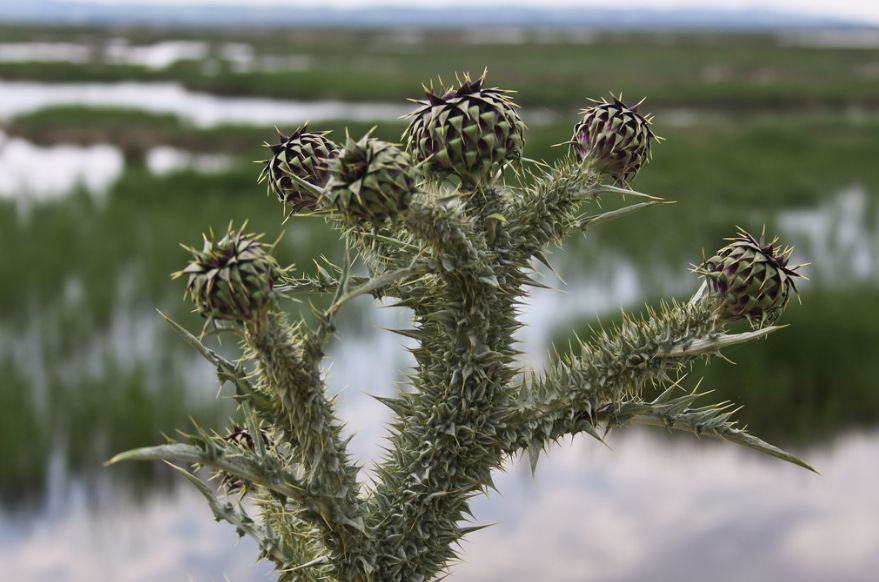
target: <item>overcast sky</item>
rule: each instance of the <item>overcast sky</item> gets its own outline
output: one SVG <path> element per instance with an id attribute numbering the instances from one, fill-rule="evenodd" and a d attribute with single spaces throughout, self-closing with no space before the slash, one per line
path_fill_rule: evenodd
<path id="1" fill-rule="evenodd" d="M 857 20 L 867 23 L 879 24 L 879 0 L 649 0 L 323 0 L 316 4 L 314 0 L 85 0 L 90 3 L 95 2 L 110 4 L 169 4 L 173 5 L 200 4 L 231 4 L 308 6 L 357 7 L 394 4 L 409 6 L 429 7 L 433 6 L 444 7 L 455 5 L 506 5 L 513 4 L 527 6 L 555 7 L 642 8 L 714 8 L 776 10 L 829 16 L 849 20 Z M 63 0 L 73 4 L 84 0 Z"/>

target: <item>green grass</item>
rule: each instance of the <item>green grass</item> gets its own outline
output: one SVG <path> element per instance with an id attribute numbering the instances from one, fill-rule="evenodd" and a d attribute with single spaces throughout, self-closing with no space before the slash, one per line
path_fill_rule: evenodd
<path id="1" fill-rule="evenodd" d="M 155 444 L 165 434 L 172 435 L 176 429 L 192 430 L 191 418 L 205 426 L 222 427 L 233 407 L 229 401 L 211 400 L 217 388 L 207 385 L 202 398 L 195 398 L 186 388 L 185 368 L 173 364 L 181 346 L 169 343 L 155 347 L 155 360 L 131 368 L 106 356 L 100 376 L 96 377 L 74 372 L 69 364 L 61 367 L 62 355 L 54 354 L 48 373 L 45 399 L 35 399 L 33 383 L 23 376 L 18 364 L 5 357 L 0 360 L 0 372 L 5 380 L 0 398 L 0 505 L 21 512 L 42 501 L 48 476 L 50 452 L 63 456 L 67 478 L 92 479 L 100 472 L 101 464 L 118 451 Z M 138 496 L 146 493 L 152 484 L 171 483 L 169 471 L 165 467 L 134 466 L 115 471 L 113 477 L 127 481 L 131 493 Z M 80 342 L 88 341 L 92 336 L 77 336 Z"/>
<path id="2" fill-rule="evenodd" d="M 59 203 L 35 207 L 27 222 L 20 222 L 10 204 L 0 205 L 0 244 L 17 250 L 0 267 L 0 278 L 14 283 L 0 288 L 0 305 L 9 310 L 12 319 L 29 316 L 21 310 L 30 305 L 58 302 L 65 283 L 73 274 L 82 280 L 89 311 L 99 323 L 111 318 L 119 275 L 132 267 L 141 281 L 134 292 L 136 301 L 165 305 L 169 286 L 180 292 L 179 285 L 170 283 L 169 274 L 181 267 L 186 255 L 176 242 L 198 244 L 201 233 L 211 228 L 221 230 L 232 219 L 238 224 L 248 219 L 251 229 L 277 235 L 281 230 L 282 211 L 276 201 L 267 197 L 264 188 L 255 184 L 255 168 L 243 163 L 221 177 L 184 173 L 155 178 L 142 168 L 126 172 L 111 194 L 106 206 L 98 207 L 83 192 Z M 306 232 L 305 237 L 292 233 L 278 248 L 279 259 L 286 262 L 306 263 L 323 251 L 333 246 L 330 232 L 318 220 L 292 222 L 288 230 Z"/>
<path id="3" fill-rule="evenodd" d="M 702 248 L 711 248 L 737 224 L 756 230 L 766 223 L 771 227 L 777 213 L 785 208 L 818 206 L 836 191 L 860 183 L 874 197 L 879 191 L 879 166 L 873 163 L 874 152 L 879 151 L 879 121 L 856 122 L 840 114 L 790 114 L 736 116 L 707 116 L 691 127 L 668 126 L 660 113 L 654 125 L 667 140 L 655 147 L 654 161 L 645 167 L 634 184 L 635 188 L 680 202 L 677 206 L 657 209 L 606 228 L 596 229 L 587 245 L 576 249 L 613 247 L 643 264 L 694 261 Z M 276 209 L 270 201 L 260 198 L 262 188 L 254 184 L 259 167 L 249 161 L 267 156 L 261 142 L 276 139 L 272 127 L 227 126 L 205 129 L 192 127 L 172 116 L 122 110 L 68 107 L 48 109 L 14 119 L 4 130 L 36 142 L 118 143 L 135 163 L 148 148 L 165 143 L 198 152 L 223 152 L 240 161 L 228 175 L 210 177 L 193 174 L 157 179 L 142 173 L 124 179 L 112 197 L 109 212 L 121 212 L 124 205 L 133 205 L 126 211 L 164 212 L 169 203 L 188 212 L 197 199 L 213 212 L 213 221 L 222 220 L 224 210 L 213 206 L 220 203 L 231 211 L 227 216 L 269 215 L 264 224 L 276 230 Z M 553 160 L 564 153 L 564 148 L 551 147 L 569 137 L 572 125 L 564 121 L 530 128 L 527 133 L 526 154 L 531 158 Z M 342 141 L 347 129 L 354 136 L 362 135 L 373 123 L 336 121 L 312 125 L 318 129 L 330 129 L 335 140 Z M 399 141 L 404 122 L 380 122 L 375 134 L 382 139 Z M 660 245 L 645 242 L 643 232 L 655 233 Z M 207 188 L 214 194 L 209 197 L 191 195 Z M 57 211 L 59 221 L 67 222 L 67 211 Z M 19 227 L 10 223 L 10 237 Z M 182 229 L 172 234 L 186 237 Z M 71 226 L 57 225 L 60 231 Z M 156 221 L 169 220 L 157 215 Z"/>
<path id="4" fill-rule="evenodd" d="M 58 81 L 175 81 L 193 89 L 228 95 L 256 95 L 295 99 L 342 99 L 360 101 L 393 101 L 418 96 L 419 84 L 439 75 L 449 80 L 457 71 L 477 74 L 488 67 L 491 83 L 518 90 L 520 103 L 566 110 L 583 105 L 585 97 L 606 95 L 609 90 L 638 98 L 647 95 L 654 106 L 712 107 L 738 110 L 859 106 L 879 104 L 879 79 L 874 73 L 873 51 L 786 47 L 767 36 L 603 34 L 592 44 L 578 44 L 544 37 L 522 44 L 480 42 L 474 31 L 434 31 L 426 34 L 424 43 L 401 42 L 393 32 L 340 30 L 273 30 L 214 33 L 181 30 L 170 33 L 136 29 L 128 31 L 133 43 L 156 42 L 167 38 L 209 40 L 216 55 L 222 42 L 250 43 L 260 55 L 305 57 L 312 65 L 306 70 L 275 72 L 237 72 L 224 65 L 206 70 L 200 62 L 182 61 L 158 72 L 133 65 L 44 63 L 0 63 L 0 79 Z M 85 42 L 99 47 L 111 33 L 92 29 L 51 29 L 42 31 L 41 39 Z"/>
<path id="5" fill-rule="evenodd" d="M 160 145 L 170 145 L 197 152 L 234 154 L 242 161 L 248 162 L 267 157 L 266 151 L 262 146 L 265 141 L 276 142 L 277 136 L 274 126 L 227 125 L 211 128 L 196 127 L 173 115 L 152 113 L 124 108 L 99 108 L 75 106 L 63 106 L 43 109 L 14 118 L 3 127 L 4 131 L 40 144 L 73 143 L 80 144 L 109 143 L 120 146 L 134 162 L 141 159 L 147 149 Z M 346 129 L 356 136 L 361 135 L 377 124 L 370 122 L 331 121 L 320 124 L 320 128 L 333 131 L 335 140 L 343 142 Z M 404 125 L 400 122 L 380 123 L 375 134 L 381 138 L 395 142 L 399 141 Z M 280 126 L 281 131 L 291 131 L 294 127 Z"/>

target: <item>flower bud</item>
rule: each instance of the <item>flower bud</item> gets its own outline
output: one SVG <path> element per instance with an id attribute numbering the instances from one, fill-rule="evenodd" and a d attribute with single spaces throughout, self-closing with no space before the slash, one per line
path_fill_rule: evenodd
<path id="1" fill-rule="evenodd" d="M 231 226 L 220 240 L 205 237 L 203 249 L 188 248 L 194 257 L 183 270 L 174 274 L 175 278 L 188 274 L 186 294 L 192 300 L 200 314 L 207 318 L 237 321 L 251 321 L 265 310 L 274 297 L 273 287 L 282 272 L 276 261 L 268 252 L 268 246 L 260 241 L 261 236 L 243 233 L 243 229 L 233 230 Z"/>
<path id="2" fill-rule="evenodd" d="M 793 250 L 789 247 L 780 248 L 776 238 L 767 244 L 762 236 L 758 239 L 741 229 L 730 243 L 722 248 L 696 268 L 696 272 L 704 276 L 707 286 L 707 299 L 717 302 L 719 317 L 727 321 L 746 319 L 755 327 L 773 323 L 780 317 L 790 298 L 792 292 L 796 294 L 795 279 L 801 276 L 796 272 L 801 266 L 787 267 Z"/>
<path id="3" fill-rule="evenodd" d="M 637 110 L 640 103 L 631 108 L 615 98 L 610 102 L 603 100 L 581 111 L 583 117 L 574 129 L 574 133 L 570 142 L 572 149 L 580 160 L 589 160 L 599 172 L 608 176 L 616 183 L 626 185 L 633 179 L 643 164 L 650 159 L 651 142 L 655 137 L 650 126 L 652 116 L 642 116 Z"/>
<path id="4" fill-rule="evenodd" d="M 317 208 L 318 198 L 313 191 L 306 189 L 290 176 L 295 176 L 320 188 L 326 185 L 329 178 L 329 163 L 338 153 L 338 147 L 326 137 L 326 132 L 309 132 L 306 125 L 295 130 L 290 136 L 280 135 L 280 143 L 273 145 L 267 145 L 273 156 L 265 161 L 259 180 L 267 182 L 270 191 L 274 193 L 282 203 L 290 206 L 294 212 L 309 211 Z"/>
<path id="5" fill-rule="evenodd" d="M 411 197 L 416 187 L 417 175 L 408 155 L 392 144 L 371 137 L 367 134 L 357 142 L 350 138 L 330 167 L 331 177 L 327 187 L 328 202 L 344 216 L 356 222 L 370 222 L 378 224 L 388 219 L 394 219 L 407 209 Z"/>
<path id="6" fill-rule="evenodd" d="M 439 178 L 457 177 L 465 186 L 471 187 L 493 178 L 507 163 L 519 161 L 524 145 L 524 125 L 508 92 L 497 88 L 484 88 L 484 76 L 474 81 L 466 77 L 457 87 L 434 93 L 432 89 L 426 89 L 426 99 L 417 101 L 419 108 L 410 115 L 411 121 L 404 135 L 408 150 L 416 161 L 425 165 L 425 174 Z"/>

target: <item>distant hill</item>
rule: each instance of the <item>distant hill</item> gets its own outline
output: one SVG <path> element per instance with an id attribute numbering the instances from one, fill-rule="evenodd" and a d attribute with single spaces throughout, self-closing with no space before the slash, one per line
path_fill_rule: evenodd
<path id="1" fill-rule="evenodd" d="M 586 27 L 599 29 L 638 30 L 650 29 L 738 31 L 787 29 L 792 30 L 827 28 L 866 28 L 868 24 L 825 17 L 761 10 L 678 9 L 665 10 L 625 9 L 548 9 L 529 7 L 507 7 L 502 9 L 482 6 L 427 9 L 392 6 L 380 6 L 356 9 L 269 7 L 248 6 L 245 0 L 239 5 L 206 6 L 202 5 L 178 6 L 138 4 L 115 5 L 97 2 L 62 2 L 54 0 L 28 0 L 21 2 L 0 2 L 0 23 L 21 22 L 56 24 L 152 24 L 186 26 L 325 26 L 329 27 L 392 26 L 445 27 L 449 26 L 560 27 Z"/>

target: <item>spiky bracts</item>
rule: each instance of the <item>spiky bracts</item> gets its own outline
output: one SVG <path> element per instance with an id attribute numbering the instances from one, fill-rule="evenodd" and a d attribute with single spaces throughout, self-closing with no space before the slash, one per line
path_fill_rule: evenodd
<path id="1" fill-rule="evenodd" d="M 651 142 L 655 137 L 651 127 L 651 115 L 641 115 L 638 111 L 639 103 L 630 107 L 614 96 L 611 101 L 601 100 L 581 111 L 582 119 L 575 127 L 570 143 L 572 149 L 581 160 L 588 160 L 597 170 L 617 183 L 626 184 L 633 179 L 643 164 L 650 160 Z"/>
<path id="2" fill-rule="evenodd" d="M 524 126 L 508 91 L 485 87 L 484 75 L 473 81 L 467 76 L 456 86 L 436 92 L 431 88 L 426 88 L 426 98 L 415 102 L 420 106 L 410 115 L 411 121 L 403 136 L 407 147 L 416 160 L 424 164 L 425 174 L 442 179 L 452 176 L 457 177 L 465 188 L 471 188 L 490 180 L 507 164 L 517 162 L 521 157 L 524 146 Z"/>
<path id="3" fill-rule="evenodd" d="M 225 234 L 217 240 L 213 235 L 204 237 L 202 250 L 187 247 L 193 257 L 184 269 L 174 274 L 175 278 L 187 275 L 186 295 L 191 299 L 202 316 L 213 319 L 239 321 L 252 320 L 264 311 L 275 296 L 274 287 L 283 272 L 276 261 L 269 253 L 271 248 L 260 240 L 262 235 L 247 234 L 243 232 L 244 226 L 235 231 L 230 225 Z"/>
<path id="4" fill-rule="evenodd" d="M 722 248 L 696 268 L 696 272 L 704 276 L 707 284 L 708 292 L 706 299 L 717 305 L 719 317 L 726 321 L 748 320 L 754 327 L 773 323 L 780 317 L 790 298 L 792 292 L 797 294 L 795 279 L 801 276 L 797 271 L 801 266 L 788 267 L 793 248 L 780 246 L 776 237 L 767 243 L 762 233 L 759 240 L 741 228 L 736 236 L 730 239 L 730 243 Z"/>
<path id="5" fill-rule="evenodd" d="M 328 203 L 349 220 L 355 222 L 369 222 L 378 224 L 397 217 L 405 210 L 416 187 L 417 175 L 408 155 L 393 144 L 374 138 L 368 134 L 356 141 L 348 137 L 344 147 L 330 166 L 331 177 L 327 187 Z"/>
<path id="6" fill-rule="evenodd" d="M 264 164 L 258 182 L 266 182 L 270 191 L 274 193 L 282 203 L 289 205 L 293 212 L 316 210 L 319 201 L 313 190 L 303 187 L 295 178 L 303 180 L 319 188 L 325 186 L 329 178 L 329 164 L 338 153 L 338 146 L 326 137 L 327 132 L 312 132 L 307 130 L 307 125 L 303 125 L 287 136 L 279 134 L 279 143 L 271 145 L 266 144 L 272 155 Z"/>

